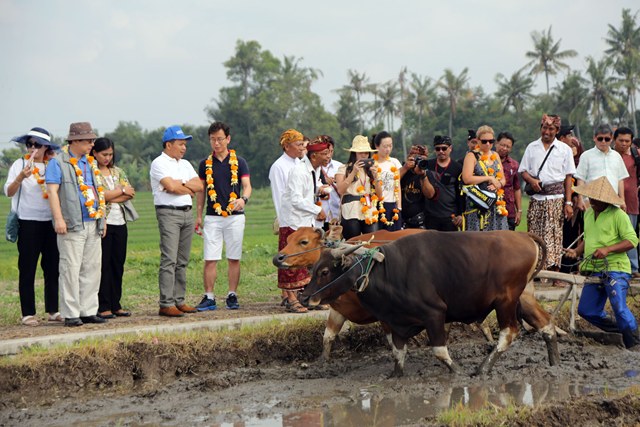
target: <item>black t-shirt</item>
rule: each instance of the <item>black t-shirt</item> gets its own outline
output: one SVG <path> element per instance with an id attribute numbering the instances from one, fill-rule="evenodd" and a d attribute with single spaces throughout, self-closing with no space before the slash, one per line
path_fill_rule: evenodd
<path id="1" fill-rule="evenodd" d="M 422 192 L 421 185 L 422 183 L 421 176 L 415 174 L 413 170 L 409 170 L 402 178 L 400 182 L 402 198 L 402 218 L 406 220 L 413 217 L 419 213 L 424 211 L 424 204 L 425 198 Z"/>
<path id="2" fill-rule="evenodd" d="M 437 163 L 437 159 L 430 159 L 428 162 L 428 169 L 427 176 L 436 190 L 436 195 L 431 199 L 425 200 L 425 214 L 429 216 L 441 218 L 449 217 L 453 214 L 460 215 L 464 208 L 464 199 L 460 194 L 460 188 L 459 177 L 462 171 L 462 167 L 458 162 L 451 160 L 446 168 L 440 167 Z"/>
<path id="3" fill-rule="evenodd" d="M 241 196 L 241 178 L 244 176 L 249 176 L 249 170 L 247 162 L 244 158 L 237 156 L 238 162 L 238 183 L 231 186 L 231 171 L 229 163 L 230 155 L 228 155 L 223 161 L 219 161 L 214 155 L 212 169 L 214 182 L 214 186 L 216 193 L 216 203 L 220 203 L 222 211 L 227 209 L 230 193 L 234 192 L 239 199 Z M 213 203 L 208 194 L 208 190 L 206 182 L 206 158 L 199 163 L 198 175 L 204 182 L 205 187 L 204 192 L 206 200 L 206 215 L 218 215 L 213 208 Z M 233 214 L 240 214 L 245 213 L 242 211 L 238 211 Z"/>

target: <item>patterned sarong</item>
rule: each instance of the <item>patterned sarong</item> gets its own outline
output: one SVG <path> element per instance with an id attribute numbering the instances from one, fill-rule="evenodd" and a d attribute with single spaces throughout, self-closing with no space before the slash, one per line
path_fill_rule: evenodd
<path id="1" fill-rule="evenodd" d="M 298 268 L 296 269 L 278 269 L 278 288 L 286 290 L 298 290 L 303 288 L 310 282 L 310 275 L 307 268 Z M 283 249 L 287 244 L 287 237 L 295 231 L 294 229 L 287 227 L 279 227 L 279 235 L 278 250 Z"/>
<path id="2" fill-rule="evenodd" d="M 543 239 L 547 246 L 547 260 L 544 268 L 547 269 L 552 266 L 560 267 L 562 255 L 562 246 L 564 211 L 564 198 L 558 198 L 554 199 L 539 201 L 531 198 L 527 214 L 527 223 L 528 231 L 534 233 Z"/>

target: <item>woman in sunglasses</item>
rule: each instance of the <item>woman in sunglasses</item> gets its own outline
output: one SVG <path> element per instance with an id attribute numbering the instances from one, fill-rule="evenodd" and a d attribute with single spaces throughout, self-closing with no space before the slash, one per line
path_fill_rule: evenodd
<path id="1" fill-rule="evenodd" d="M 19 293 L 22 316 L 21 323 L 26 326 L 37 326 L 40 322 L 36 315 L 35 292 L 35 278 L 38 260 L 41 256 L 41 266 L 44 278 L 44 302 L 49 322 L 59 322 L 63 320 L 58 310 L 58 289 L 59 255 L 56 235 L 52 223 L 52 215 L 49 204 L 44 177 L 48 159 L 61 147 L 52 143 L 49 131 L 35 126 L 25 135 L 13 139 L 13 141 L 25 145 L 28 153 L 15 161 L 9 169 L 7 180 L 4 186 L 4 191 L 7 196 L 12 198 L 12 209 L 19 215 L 19 227 L 17 245 L 19 256 L 18 260 L 19 278 Z"/>
<path id="2" fill-rule="evenodd" d="M 478 144 L 475 149 L 467 153 L 464 160 L 461 178 L 464 185 L 471 186 L 477 185 L 480 189 L 495 193 L 496 201 L 489 209 L 484 209 L 472 201 L 470 197 L 466 197 L 466 208 L 463 214 L 463 230 L 474 231 L 508 230 L 507 211 L 502 196 L 504 192 L 505 178 L 499 155 L 492 149 L 495 142 L 495 135 L 492 128 L 485 125 L 476 130 Z"/>

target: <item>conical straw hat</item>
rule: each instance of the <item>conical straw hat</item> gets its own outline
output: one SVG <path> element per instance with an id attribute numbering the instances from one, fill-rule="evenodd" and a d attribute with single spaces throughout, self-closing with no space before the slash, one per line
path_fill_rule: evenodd
<path id="1" fill-rule="evenodd" d="M 588 183 L 573 187 L 573 191 L 591 199 L 615 205 L 621 205 L 625 202 L 617 194 L 607 178 L 603 176 Z"/>

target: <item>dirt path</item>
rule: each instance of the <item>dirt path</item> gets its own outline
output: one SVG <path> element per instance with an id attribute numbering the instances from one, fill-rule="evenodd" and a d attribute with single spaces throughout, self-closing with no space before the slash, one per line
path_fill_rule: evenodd
<path id="1" fill-rule="evenodd" d="M 71 358 L 46 374 L 60 383 L 47 397 L 34 380 L 32 394 L 25 387 L 20 400 L 14 392 L 6 394 L 12 402 L 0 407 L 0 425 L 128 425 L 149 424 L 176 425 L 236 423 L 250 425 L 388 425 L 433 423 L 437 412 L 460 403 L 476 409 L 487 403 L 503 407 L 510 401 L 520 405 L 561 404 L 561 412 L 551 410 L 538 421 L 545 425 L 626 425 L 640 422 L 637 398 L 615 404 L 615 391 L 640 385 L 640 378 L 635 370 L 640 364 L 640 354 L 614 347 L 605 347 L 583 338 L 564 339 L 560 344 L 561 366 L 548 367 L 545 345 L 540 335 L 524 333 L 498 362 L 490 375 L 480 378 L 471 375 L 492 347 L 467 327 L 455 326 L 451 333 L 450 355 L 463 367 L 464 374 L 452 375 L 434 358 L 426 347 L 413 345 L 408 356 L 405 378 L 389 379 L 393 364 L 383 336 L 376 328 L 356 328 L 342 339 L 332 363 L 317 363 L 322 322 L 310 328 L 302 328 L 281 336 L 278 331 L 253 341 L 250 346 L 233 345 L 234 334 L 228 335 L 229 343 L 218 343 L 219 348 L 200 341 L 199 349 L 172 344 L 152 346 L 146 343 L 129 344 L 117 350 L 134 368 L 115 361 L 111 372 L 104 372 L 89 358 Z M 0 372 L 0 384 L 8 382 L 11 372 Z M 597 396 L 573 404 L 576 398 L 592 394 Z M 87 375 L 92 368 L 101 375 Z M 71 372 L 66 364 L 75 366 Z M 192 355 L 181 359 L 183 353 Z"/>

